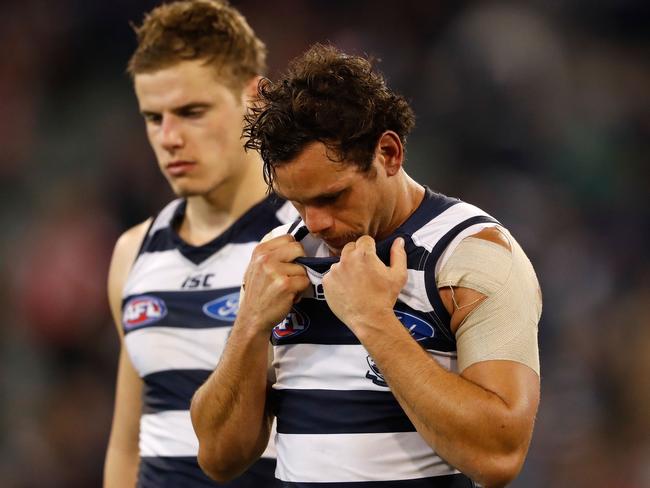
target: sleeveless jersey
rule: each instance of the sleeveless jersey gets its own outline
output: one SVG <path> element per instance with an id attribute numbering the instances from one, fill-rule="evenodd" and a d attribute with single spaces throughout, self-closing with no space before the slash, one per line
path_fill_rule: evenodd
<path id="1" fill-rule="evenodd" d="M 191 424 L 189 408 L 192 395 L 214 370 L 221 355 L 238 310 L 240 286 L 254 247 L 272 228 L 295 219 L 297 214 L 290 203 L 269 197 L 251 208 L 228 229 L 212 241 L 202 246 L 192 246 L 184 242 L 175 231 L 176 223 L 180 222 L 185 212 L 186 200 L 178 199 L 167 205 L 152 222 L 128 277 L 123 292 L 122 324 L 125 335 L 124 341 L 132 362 L 144 384 L 139 444 L 140 460 L 138 487 L 218 487 L 203 473 L 197 463 L 198 442 Z M 266 451 L 266 457 L 274 457 L 273 445 Z M 242 486 L 235 481 L 226 486 Z"/>
<path id="2" fill-rule="evenodd" d="M 439 456 L 421 437 L 392 394 L 379 369 L 358 339 L 330 310 L 323 294 L 322 277 L 339 258 L 331 256 L 324 242 L 309 234 L 304 224 L 300 221 L 277 230 L 291 233 L 302 242 L 308 257 L 298 259 L 307 271 L 313 286 L 292 309 L 284 321 L 272 330 L 276 382 L 273 386 L 273 403 L 277 419 L 276 443 L 278 458 L 276 474 L 285 487 L 374 487 L 408 488 L 473 487 L 474 483 Z M 457 200 L 427 190 L 423 201 L 412 215 L 388 238 L 376 244 L 377 255 L 387 266 L 390 261 L 390 248 L 395 238 L 404 237 L 407 256 L 408 279 L 394 307 L 395 314 L 417 342 L 446 369 L 457 372 L 455 339 L 450 329 L 450 317 L 443 304 L 436 285 L 436 271 L 460 240 L 498 222 L 478 208 Z"/>

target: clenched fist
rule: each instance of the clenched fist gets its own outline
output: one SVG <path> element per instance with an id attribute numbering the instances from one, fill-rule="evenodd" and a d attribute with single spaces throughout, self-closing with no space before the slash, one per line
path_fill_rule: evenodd
<path id="1" fill-rule="evenodd" d="M 244 290 L 238 314 L 238 321 L 248 327 L 253 327 L 261 331 L 270 330 L 282 320 L 289 312 L 294 302 L 310 284 L 304 266 L 292 262 L 297 258 L 305 255 L 303 247 L 290 235 L 283 235 L 258 244 L 253 252 L 251 260 L 244 276 Z"/>
<path id="2" fill-rule="evenodd" d="M 394 316 L 393 307 L 407 279 L 406 255 L 403 238 L 398 238 L 393 242 L 390 252 L 390 266 L 386 266 L 377 256 L 374 239 L 369 236 L 362 236 L 355 242 L 348 243 L 342 250 L 340 262 L 333 265 L 323 279 L 323 287 L 326 300 L 332 312 L 358 336 L 361 328 L 368 324 L 387 316 Z"/>

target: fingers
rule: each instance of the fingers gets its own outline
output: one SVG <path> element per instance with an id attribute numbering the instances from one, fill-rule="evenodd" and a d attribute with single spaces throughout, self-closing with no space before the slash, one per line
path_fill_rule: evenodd
<path id="1" fill-rule="evenodd" d="M 356 244 L 353 240 L 353 242 L 349 242 L 345 245 L 341 251 L 341 258 L 343 258 L 349 255 L 355 250 Z"/>
<path id="2" fill-rule="evenodd" d="M 272 261 L 289 263 L 299 257 L 305 256 L 304 249 L 300 243 L 295 241 L 292 235 L 283 235 L 257 245 L 253 253 L 252 260 L 254 261 L 267 262 Z"/>
<path id="3" fill-rule="evenodd" d="M 293 299 L 299 295 L 310 286 L 311 282 L 306 276 L 301 276 L 295 275 L 291 276 L 285 275 L 278 275 L 269 285 L 270 288 L 274 288 L 275 292 L 279 293 L 279 296 L 289 296 Z"/>
<path id="4" fill-rule="evenodd" d="M 356 249 L 362 251 L 363 254 L 376 254 L 375 240 L 368 235 L 365 235 L 356 240 Z"/>
<path id="5" fill-rule="evenodd" d="M 257 247 L 261 247 L 268 250 L 272 250 L 285 245 L 290 242 L 296 242 L 293 236 L 289 234 L 283 234 L 281 235 L 261 242 Z"/>
<path id="6" fill-rule="evenodd" d="M 373 238 L 367 235 L 365 235 L 355 240 L 357 241 L 347 243 L 344 247 L 341 252 L 341 260 L 351 255 L 354 251 L 358 251 L 362 256 L 368 255 L 376 253 L 375 242 Z"/>
<path id="7" fill-rule="evenodd" d="M 307 277 L 307 273 L 305 267 L 302 265 L 294 263 L 276 263 L 274 266 L 274 271 L 280 275 L 293 276 L 302 276 Z"/>
<path id="8" fill-rule="evenodd" d="M 406 277 L 407 261 L 407 257 L 405 249 L 405 243 L 403 237 L 399 237 L 394 240 L 391 246 L 390 253 L 390 267 L 391 271 L 397 272 L 401 276 Z"/>

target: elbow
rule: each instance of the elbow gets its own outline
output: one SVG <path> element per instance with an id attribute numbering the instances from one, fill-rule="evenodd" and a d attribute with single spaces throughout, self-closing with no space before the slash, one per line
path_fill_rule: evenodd
<path id="1" fill-rule="evenodd" d="M 236 466 L 232 463 L 225 462 L 226 460 L 222 457 L 215 454 L 214 450 L 208 448 L 201 444 L 200 443 L 197 458 L 199 466 L 206 475 L 218 483 L 224 484 L 232 480 L 241 474 L 243 471 L 240 466 Z"/>
<path id="2" fill-rule="evenodd" d="M 526 455 L 526 449 L 522 452 L 518 451 L 507 454 L 491 456 L 483 465 L 475 477 L 474 480 L 486 488 L 501 488 L 506 486 L 516 478 L 522 469 Z"/>

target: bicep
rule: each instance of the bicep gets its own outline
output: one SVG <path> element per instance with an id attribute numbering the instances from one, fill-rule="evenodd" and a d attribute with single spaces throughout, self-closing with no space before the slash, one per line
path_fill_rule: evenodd
<path id="1" fill-rule="evenodd" d="M 109 269 L 107 284 L 108 297 L 112 315 L 119 334 L 122 335 L 121 326 L 121 305 L 123 289 L 132 266 L 136 258 L 138 251 L 143 240 L 151 223 L 151 219 L 139 224 L 122 234 L 116 243 L 113 253 Z"/>
<path id="2" fill-rule="evenodd" d="M 472 364 L 461 373 L 461 377 L 476 384 L 484 389 L 497 395 L 506 405 L 514 422 L 518 423 L 522 429 L 531 428 L 540 399 L 540 377 L 533 369 L 521 363 L 507 360 L 491 360 Z"/>

